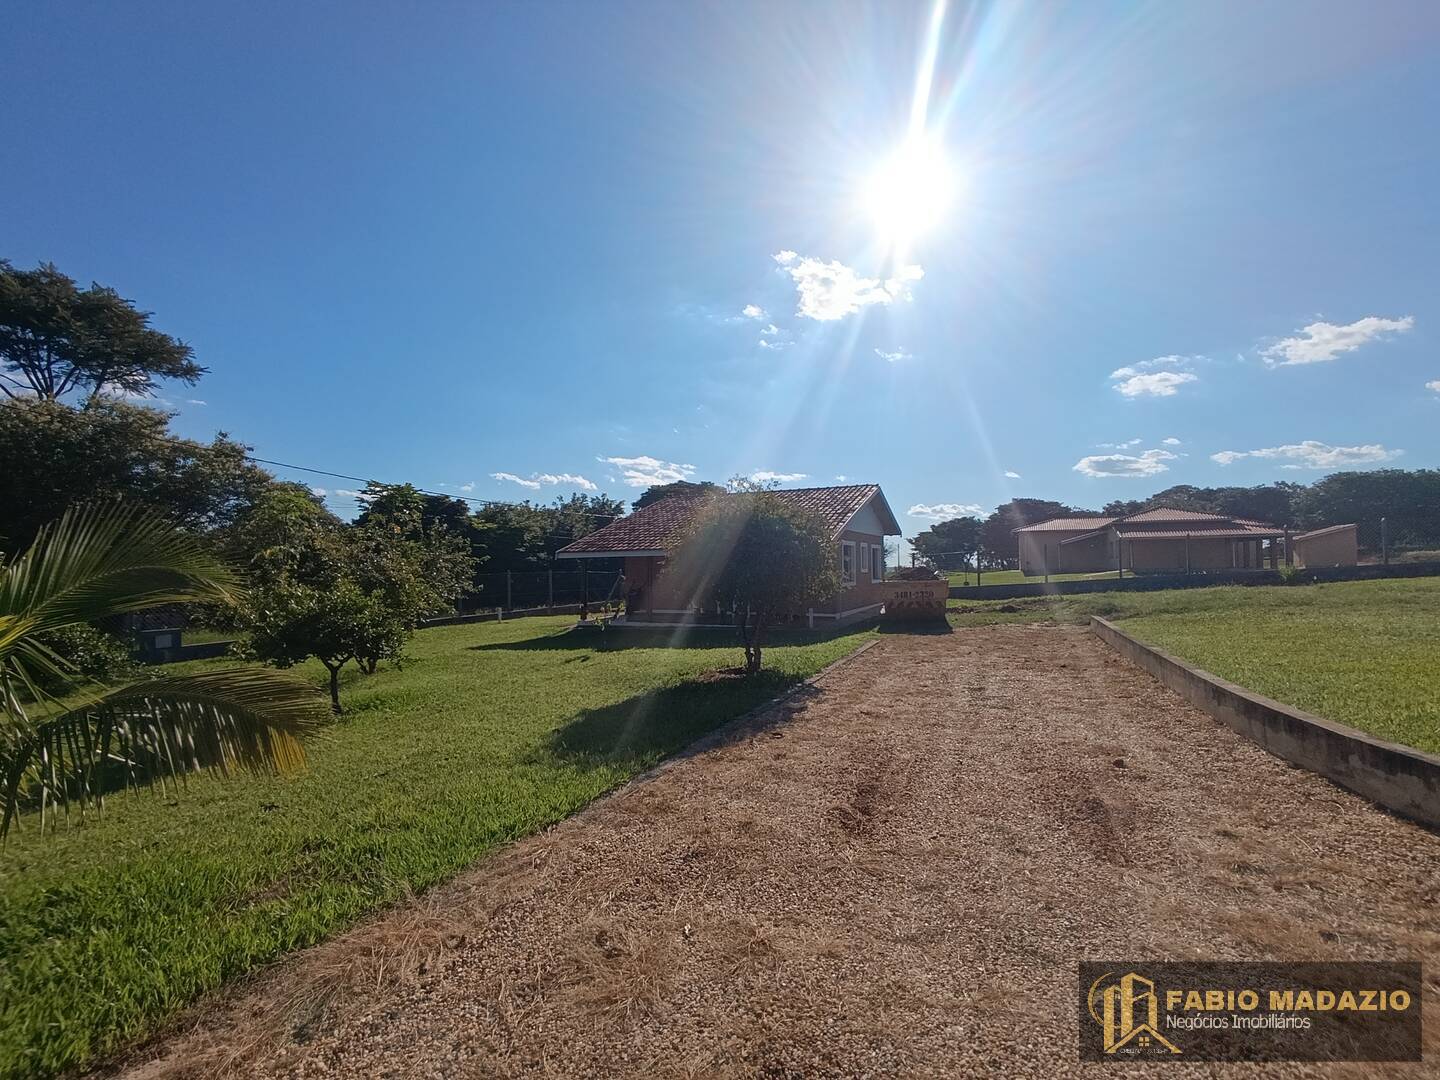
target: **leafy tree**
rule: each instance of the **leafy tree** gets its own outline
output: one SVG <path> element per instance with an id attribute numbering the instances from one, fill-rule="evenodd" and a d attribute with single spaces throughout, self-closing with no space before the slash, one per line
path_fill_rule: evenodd
<path id="1" fill-rule="evenodd" d="M 399 661 L 419 618 L 450 607 L 473 576 L 467 543 L 438 522 L 427 528 L 417 506 L 403 496 L 387 502 L 361 522 L 348 526 L 295 490 L 278 489 L 267 494 L 234 531 L 231 548 L 249 569 L 256 584 L 243 623 L 249 648 L 257 657 L 285 668 L 314 655 L 328 670 L 332 708 L 339 713 L 339 674 L 351 660 L 371 674 L 382 660 Z"/>
<path id="2" fill-rule="evenodd" d="M 95 284 L 84 290 L 50 263 L 29 271 L 16 269 L 0 259 L 0 390 L 9 398 L 32 396 L 55 401 L 73 390 L 88 391 L 92 399 L 106 389 L 143 397 L 156 389 L 156 379 L 169 378 L 193 385 L 206 370 L 195 363 L 190 346 L 149 326 L 150 313 L 140 311 L 113 289 Z"/>
<path id="3" fill-rule="evenodd" d="M 632 509 L 637 511 L 651 504 L 670 497 L 710 495 L 722 493 L 726 488 L 708 481 L 693 482 L 682 480 L 650 487 L 632 503 Z"/>
<path id="4" fill-rule="evenodd" d="M 1117 500 L 1105 505 L 1104 514 L 1124 516 L 1160 507 L 1190 510 L 1284 525 L 1292 521 L 1294 500 L 1304 489 L 1303 485 L 1286 482 L 1248 487 L 1228 487 L 1208 488 L 1177 484 L 1143 500 Z"/>
<path id="5" fill-rule="evenodd" d="M 83 410 L 49 400 L 0 401 L 0 485 L 0 546 L 13 552 L 26 546 L 46 522 L 57 519 L 74 503 L 94 499 L 117 498 L 161 512 L 175 524 L 196 531 L 227 527 L 273 483 L 272 476 L 246 459 L 247 448 L 222 433 L 208 444 L 175 437 L 169 433 L 169 413 L 100 397 Z"/>
<path id="6" fill-rule="evenodd" d="M 841 586 L 837 552 L 828 527 L 821 519 L 781 500 L 767 491 L 741 493 L 711 499 L 683 533 L 664 570 L 704 608 L 717 604 L 732 613 L 745 653 L 745 670 L 752 675 L 761 668 L 764 633 L 769 626 L 837 595 Z"/>
<path id="7" fill-rule="evenodd" d="M 1401 470 L 1383 469 L 1363 472 L 1340 472 L 1322 478 L 1300 492 L 1295 501 L 1296 525 L 1306 528 L 1354 522 L 1363 526 L 1362 534 L 1368 547 L 1379 544 L 1379 519 L 1386 518 L 1390 543 L 1400 547 L 1440 547 L 1440 469 Z"/>
<path id="8" fill-rule="evenodd" d="M 910 543 L 919 557 L 938 569 L 947 569 L 970 564 L 980 542 L 983 523 L 978 517 L 968 516 L 937 523 L 916 535 Z"/>
<path id="9" fill-rule="evenodd" d="M 981 535 L 982 557 L 988 567 L 1009 567 L 1018 565 L 1018 540 L 1013 534 L 1014 529 L 1058 516 L 1094 512 L 1077 509 L 1051 500 L 1019 498 L 1001 505 L 983 521 Z"/>
<path id="10" fill-rule="evenodd" d="M 488 504 L 475 511 L 474 522 L 480 531 L 475 544 L 475 552 L 485 559 L 484 571 L 488 573 L 511 571 L 535 571 L 549 568 L 558 549 L 614 520 L 623 514 L 623 503 L 604 495 L 587 495 L 576 493 L 565 499 L 558 498 L 549 506 L 524 502 L 516 504 Z M 605 568 L 591 563 L 591 569 Z"/>
<path id="11" fill-rule="evenodd" d="M 148 679 L 115 689 L 98 688 L 45 641 L 102 618 L 172 602 L 231 602 L 239 595 L 234 575 L 198 543 L 151 510 L 108 503 L 69 510 L 59 521 L 42 528 L 28 551 L 0 566 L 0 836 L 9 831 L 23 805 L 38 805 L 43 827 L 47 811 L 55 807 L 99 808 L 111 783 L 172 778 L 199 768 L 292 771 L 304 764 L 302 740 L 322 723 L 323 707 L 310 685 L 278 673 L 260 670 L 226 670 Z"/>

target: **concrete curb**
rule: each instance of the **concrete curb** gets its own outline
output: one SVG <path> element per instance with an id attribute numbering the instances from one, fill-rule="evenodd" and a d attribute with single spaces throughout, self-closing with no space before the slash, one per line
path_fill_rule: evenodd
<path id="1" fill-rule="evenodd" d="M 1440 828 L 1440 757 L 1395 744 L 1251 692 L 1135 639 L 1104 618 L 1091 616 L 1090 628 L 1101 640 L 1183 698 L 1277 756 L 1312 771 L 1396 813 L 1433 828 Z"/>
<path id="2" fill-rule="evenodd" d="M 748 724 L 766 712 L 783 704 L 788 700 L 813 687 L 836 670 L 852 662 L 881 642 L 877 639 L 867 642 L 852 652 L 834 661 L 811 676 L 774 697 L 700 737 L 641 773 L 600 794 L 575 813 L 544 830 L 541 834 L 578 819 L 583 820 L 614 799 L 676 767 L 686 760 L 726 743 Z"/>

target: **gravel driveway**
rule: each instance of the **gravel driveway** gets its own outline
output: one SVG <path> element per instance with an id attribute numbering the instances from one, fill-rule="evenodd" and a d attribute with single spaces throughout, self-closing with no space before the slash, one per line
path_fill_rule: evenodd
<path id="1" fill-rule="evenodd" d="M 890 636 L 742 736 L 676 763 L 543 835 L 523 841 L 441 889 L 285 964 L 193 1017 L 190 1027 L 129 1062 L 135 1076 L 210 1075 L 227 1066 L 248 1076 L 884 1076 L 1261 1075 L 1256 1066 L 1082 1066 L 1076 1061 L 1075 966 L 1077 959 L 1437 959 L 1440 838 L 1270 756 L 1185 704 L 1080 629 L 1007 626 L 936 636 Z M 1266 1066 L 1262 1075 L 1422 1076 L 1423 1065 Z M 1426 1057 L 1438 1054 L 1434 963 L 1428 964 Z"/>

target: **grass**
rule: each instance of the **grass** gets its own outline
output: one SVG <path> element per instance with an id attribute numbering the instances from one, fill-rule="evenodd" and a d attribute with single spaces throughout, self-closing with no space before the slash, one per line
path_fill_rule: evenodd
<path id="1" fill-rule="evenodd" d="M 1130 593 L 1118 592 L 952 604 L 949 620 L 956 626 L 1035 621 L 1086 622 L 1092 613 L 1121 621 L 1128 632 L 1212 673 L 1251 690 L 1383 738 L 1440 754 L 1440 578 L 1433 577 L 1290 586 L 1232 586 Z"/>
<path id="2" fill-rule="evenodd" d="M 299 779 L 192 779 L 183 793 L 113 797 L 102 817 L 42 838 L 33 826 L 13 836 L 0 862 L 0 1076 L 47 1075 L 81 1065 L 149 1032 L 198 996 L 290 950 L 316 943 L 379 908 L 445 879 L 497 846 L 553 824 L 703 733 L 742 713 L 858 647 L 873 631 L 777 636 L 760 677 L 696 683 L 695 676 L 742 661 L 732 633 L 698 632 L 677 643 L 668 632 L 596 631 L 556 636 L 574 620 L 553 617 L 437 628 L 416 635 L 411 665 L 365 677 L 349 668 L 342 692 L 348 715 L 311 750 L 309 772 Z M 235 662 L 220 660 L 175 666 L 171 671 Z M 300 669 L 320 683 L 319 666 Z"/>
<path id="3" fill-rule="evenodd" d="M 1030 584 L 1045 583 L 1046 579 L 1043 575 L 1033 575 L 1027 576 L 1018 570 L 983 571 L 980 577 L 980 584 L 986 586 L 991 585 Z M 1117 573 L 1113 570 L 1095 573 L 1076 573 L 1054 574 L 1049 576 L 1049 581 L 1085 580 L 1099 578 L 1115 578 Z M 950 571 L 947 576 L 950 586 L 974 585 L 976 580 L 974 572 Z M 1133 572 L 1126 570 L 1123 575 L 1128 578 L 1133 576 Z"/>

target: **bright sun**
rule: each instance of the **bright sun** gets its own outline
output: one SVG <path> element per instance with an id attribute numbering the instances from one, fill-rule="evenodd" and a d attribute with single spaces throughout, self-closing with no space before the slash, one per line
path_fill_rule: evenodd
<path id="1" fill-rule="evenodd" d="M 921 235 L 935 228 L 943 219 L 955 195 L 956 177 L 940 146 L 932 138 L 914 138 L 902 145 L 873 172 L 865 183 L 862 194 L 864 208 L 870 214 L 886 244 L 893 248 L 904 248 Z"/>

